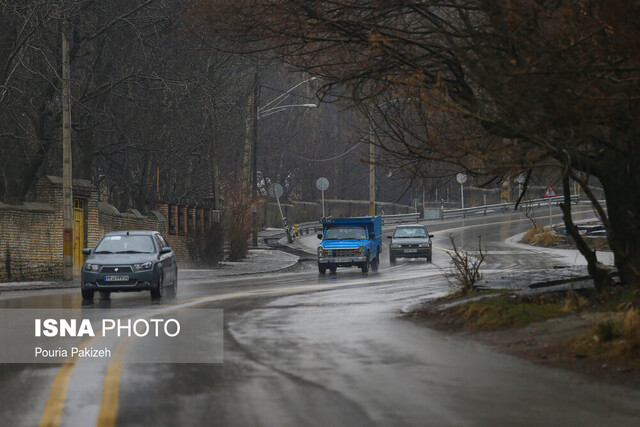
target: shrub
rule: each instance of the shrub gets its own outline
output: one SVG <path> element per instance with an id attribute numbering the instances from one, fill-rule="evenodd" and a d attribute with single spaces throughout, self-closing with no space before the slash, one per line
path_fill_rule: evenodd
<path id="1" fill-rule="evenodd" d="M 472 254 L 468 252 L 460 250 L 456 245 L 452 236 L 450 239 L 454 250 L 447 252 L 453 262 L 450 271 L 445 271 L 444 275 L 452 286 L 459 292 L 463 294 L 467 294 L 473 290 L 473 286 L 481 277 L 479 269 L 486 256 L 481 247 L 481 242 L 479 237 L 478 251 L 478 255 Z"/>
<path id="2" fill-rule="evenodd" d="M 225 182 L 224 189 L 224 202 L 227 236 L 229 244 L 229 251 L 228 255 L 229 259 L 233 261 L 245 258 L 247 256 L 249 245 L 249 239 L 253 229 L 253 223 L 255 218 L 256 212 L 255 206 L 258 201 L 257 197 L 253 195 L 251 189 L 240 179 L 235 179 L 232 177 Z"/>

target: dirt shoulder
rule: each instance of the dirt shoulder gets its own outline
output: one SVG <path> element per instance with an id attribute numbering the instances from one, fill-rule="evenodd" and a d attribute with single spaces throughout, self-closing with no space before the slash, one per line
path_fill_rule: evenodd
<path id="1" fill-rule="evenodd" d="M 497 297 L 503 300 L 487 303 L 475 301 L 464 305 L 463 301 L 470 301 L 471 297 L 446 298 L 428 302 L 408 313 L 407 318 L 426 326 L 480 341 L 506 353 L 529 360 L 538 364 L 571 370 L 580 374 L 588 381 L 602 382 L 640 389 L 640 348 L 621 337 L 611 338 L 610 342 L 602 339 L 599 325 L 616 324 L 622 313 L 610 309 L 621 304 L 615 296 L 605 301 L 588 301 L 589 295 L 582 297 L 592 305 L 578 312 L 564 312 L 567 295 L 562 293 L 556 295 L 543 297 L 539 300 L 519 301 L 517 297 L 507 293 Z M 503 303 L 515 308 L 514 312 L 526 313 L 523 320 L 521 315 L 513 316 L 504 311 Z M 496 306 L 500 315 L 492 317 L 491 310 L 496 311 Z"/>

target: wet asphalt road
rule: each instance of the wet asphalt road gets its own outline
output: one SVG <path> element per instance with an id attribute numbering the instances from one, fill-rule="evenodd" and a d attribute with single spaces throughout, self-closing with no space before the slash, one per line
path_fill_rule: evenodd
<path id="1" fill-rule="evenodd" d="M 537 249 L 514 248 L 503 241 L 531 226 L 520 213 L 433 223 L 429 230 L 436 233 L 433 265 L 421 260 L 400 260 L 392 267 L 385 255 L 379 272 L 362 275 L 358 269 L 339 269 L 336 275 L 319 276 L 314 264 L 303 265 L 295 272 L 212 280 L 197 272 L 185 272 L 181 278 L 178 298 L 161 302 L 179 308 L 195 303 L 224 310 L 224 364 L 119 364 L 78 362 L 71 364 L 0 364 L 0 425 L 162 425 L 274 425 L 637 425 L 640 420 L 640 392 L 588 382 L 572 373 L 542 367 L 495 352 L 489 348 L 425 328 L 402 317 L 401 308 L 420 299 L 445 295 L 450 289 L 439 268 L 447 265 L 448 255 L 436 248 L 449 248 L 449 233 L 460 247 L 477 248 L 478 234 L 490 253 L 485 262 L 486 274 L 548 268 L 566 261 Z M 1 308 L 116 308 L 135 313 L 153 308 L 147 293 L 114 295 L 111 299 L 83 307 L 77 290 L 54 290 L 0 298 Z"/>

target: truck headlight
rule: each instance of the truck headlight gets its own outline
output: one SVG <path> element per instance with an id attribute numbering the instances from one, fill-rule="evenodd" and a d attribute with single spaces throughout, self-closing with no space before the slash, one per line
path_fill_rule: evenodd
<path id="1" fill-rule="evenodd" d="M 143 270 L 147 270 L 151 269 L 153 264 L 151 263 L 153 262 L 149 261 L 147 262 L 138 264 L 134 264 L 135 269 L 139 271 Z"/>
<path id="2" fill-rule="evenodd" d="M 85 263 L 85 270 L 88 271 L 98 271 L 98 270 L 100 266 L 96 264 Z"/>
<path id="3" fill-rule="evenodd" d="M 360 255 L 364 255 L 365 253 L 365 247 L 363 246 L 359 246 L 358 250 Z"/>
<path id="4" fill-rule="evenodd" d="M 391 243 L 390 248 L 399 248 L 402 246 L 399 244 L 392 244 Z"/>
<path id="5" fill-rule="evenodd" d="M 320 258 L 324 256 L 324 248 L 322 247 L 318 247 L 317 252 L 317 256 Z"/>
<path id="6" fill-rule="evenodd" d="M 431 246 L 431 243 L 422 243 L 424 244 L 420 244 L 419 247 L 422 248 L 427 248 Z"/>

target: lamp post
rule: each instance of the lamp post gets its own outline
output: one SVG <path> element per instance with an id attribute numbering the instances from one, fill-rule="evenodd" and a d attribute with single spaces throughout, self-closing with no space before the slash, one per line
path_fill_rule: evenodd
<path id="1" fill-rule="evenodd" d="M 276 113 L 293 108 L 316 108 L 317 104 L 308 103 L 302 104 L 291 104 L 281 105 L 290 93 L 298 87 L 310 81 L 316 80 L 318 77 L 312 77 L 301 82 L 295 85 L 261 107 L 257 107 L 259 95 L 260 87 L 257 83 L 257 76 L 256 76 L 253 96 L 255 105 L 253 109 L 253 125 L 252 134 L 253 139 L 252 160 L 251 164 L 252 168 L 252 189 L 254 196 L 257 194 L 257 128 L 258 120 Z M 258 243 L 257 216 L 257 205 L 256 203 L 255 216 L 253 223 L 252 243 L 253 247 L 257 247 Z"/>

